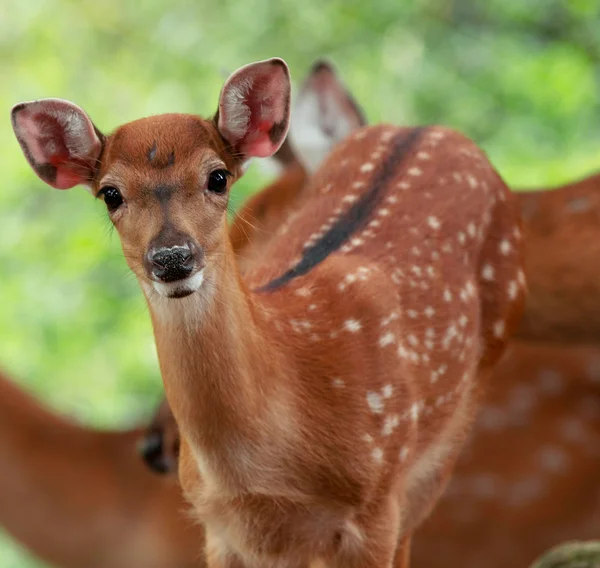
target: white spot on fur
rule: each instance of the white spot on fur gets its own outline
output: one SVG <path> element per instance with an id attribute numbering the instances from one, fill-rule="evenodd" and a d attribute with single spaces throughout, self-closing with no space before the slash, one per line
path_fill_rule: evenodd
<path id="1" fill-rule="evenodd" d="M 353 319 L 349 319 L 344 322 L 344 328 L 348 331 L 354 333 L 358 332 L 362 328 L 362 324 L 357 320 Z"/>
<path id="2" fill-rule="evenodd" d="M 374 170 L 374 164 L 370 162 L 366 162 L 360 167 L 360 171 L 364 173 L 369 172 Z"/>
<path id="3" fill-rule="evenodd" d="M 493 281 L 494 279 L 495 272 L 493 267 L 489 264 L 485 264 L 482 268 L 481 274 L 483 279 L 487 281 Z"/>
<path id="4" fill-rule="evenodd" d="M 384 406 L 382 398 L 378 393 L 374 392 L 368 392 L 366 396 L 367 401 L 369 406 L 371 410 L 374 414 L 382 414 Z"/>
<path id="5" fill-rule="evenodd" d="M 410 416 L 412 420 L 416 422 L 418 420 L 420 412 L 420 407 L 419 403 L 415 403 L 411 406 L 410 411 Z"/>
<path id="6" fill-rule="evenodd" d="M 518 288 L 519 290 L 518 283 L 514 280 L 513 280 L 508 283 L 508 287 L 507 290 L 509 299 L 513 300 L 517 298 L 518 294 Z"/>
<path id="7" fill-rule="evenodd" d="M 345 387 L 345 383 L 341 378 L 337 377 L 332 380 L 332 382 L 333 386 L 337 388 L 343 388 Z"/>
<path id="8" fill-rule="evenodd" d="M 425 316 L 429 318 L 432 318 L 435 314 L 435 309 L 431 306 L 427 306 L 424 311 Z"/>
<path id="9" fill-rule="evenodd" d="M 399 417 L 396 413 L 392 415 L 386 416 L 383 427 L 382 432 L 382 436 L 388 436 L 392 434 L 394 430 L 399 424 Z"/>
<path id="10" fill-rule="evenodd" d="M 395 341 L 395 337 L 393 333 L 389 332 L 388 332 L 381 336 L 381 337 L 379 341 L 379 345 L 383 348 L 387 346 L 392 345 Z"/>
<path id="11" fill-rule="evenodd" d="M 382 388 L 382 393 L 384 398 L 387 399 L 391 398 L 393 393 L 393 388 L 391 384 L 387 384 Z"/>
<path id="12" fill-rule="evenodd" d="M 475 188 L 478 186 L 478 182 L 476 178 L 471 175 L 467 175 L 467 180 L 471 188 Z"/>
<path id="13" fill-rule="evenodd" d="M 386 317 L 381 320 L 381 326 L 384 327 L 388 325 L 392 322 L 398 319 L 399 319 L 399 313 L 395 311 L 390 314 L 390 315 Z"/>
<path id="14" fill-rule="evenodd" d="M 372 450 L 372 456 L 375 461 L 381 463 L 383 459 L 383 451 L 381 448 L 377 447 Z"/>
<path id="15" fill-rule="evenodd" d="M 502 239 L 499 245 L 499 249 L 502 255 L 507 256 L 511 251 L 512 247 L 510 242 L 506 239 Z"/>
<path id="16" fill-rule="evenodd" d="M 493 327 L 493 331 L 494 335 L 498 338 L 502 338 L 504 334 L 505 330 L 505 322 L 501 320 L 500 320 L 495 323 Z"/>
<path id="17" fill-rule="evenodd" d="M 429 225 L 432 229 L 437 230 L 439 229 L 441 225 L 439 220 L 437 217 L 433 216 L 429 216 L 427 220 L 427 221 Z"/>
<path id="18" fill-rule="evenodd" d="M 421 175 L 422 174 L 422 170 L 420 168 L 416 167 L 412 167 L 407 170 L 407 173 L 412 176 L 417 177 Z"/>

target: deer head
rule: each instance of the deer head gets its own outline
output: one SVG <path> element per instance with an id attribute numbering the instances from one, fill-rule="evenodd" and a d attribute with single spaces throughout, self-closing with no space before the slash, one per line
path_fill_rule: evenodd
<path id="1" fill-rule="evenodd" d="M 226 217 L 229 189 L 242 172 L 244 162 L 253 157 L 265 157 L 274 154 L 284 141 L 288 129 L 290 110 L 290 81 L 288 69 L 283 60 L 276 58 L 244 66 L 230 76 L 222 89 L 217 113 L 211 121 L 190 115 L 172 114 L 144 118 L 121 126 L 112 134 L 104 136 L 83 110 L 73 103 L 58 99 L 44 99 L 18 104 L 12 110 L 12 123 L 16 136 L 31 167 L 44 182 L 57 189 L 67 189 L 80 184 L 88 186 L 93 195 L 104 200 L 111 220 L 119 233 L 127 262 L 139 280 L 147 296 L 155 294 L 168 298 L 179 298 L 192 294 L 202 287 L 209 289 L 228 244 Z"/>

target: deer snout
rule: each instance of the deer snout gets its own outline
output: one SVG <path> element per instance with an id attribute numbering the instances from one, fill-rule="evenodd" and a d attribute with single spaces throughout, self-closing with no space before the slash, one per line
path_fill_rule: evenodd
<path id="1" fill-rule="evenodd" d="M 158 281 L 168 283 L 188 278 L 196 269 L 201 267 L 202 258 L 202 254 L 199 248 L 191 242 L 180 245 L 156 248 L 151 249 L 148 253 L 148 264 L 149 270 L 153 278 Z"/>

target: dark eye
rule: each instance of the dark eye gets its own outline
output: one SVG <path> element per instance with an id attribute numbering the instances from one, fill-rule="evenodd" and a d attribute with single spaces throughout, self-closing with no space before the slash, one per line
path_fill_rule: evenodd
<path id="1" fill-rule="evenodd" d="M 110 186 L 106 186 L 101 189 L 98 196 L 102 196 L 109 212 L 113 212 L 121 206 L 123 202 L 123 198 L 120 192 L 117 188 Z"/>
<path id="2" fill-rule="evenodd" d="M 231 175 L 227 170 L 220 169 L 212 172 L 209 174 L 207 189 L 212 192 L 216 194 L 224 194 L 227 188 L 227 177 Z"/>

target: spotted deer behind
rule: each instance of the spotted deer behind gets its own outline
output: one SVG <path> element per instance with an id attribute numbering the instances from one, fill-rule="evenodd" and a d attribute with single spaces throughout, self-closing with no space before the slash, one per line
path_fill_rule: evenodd
<path id="1" fill-rule="evenodd" d="M 284 140 L 289 120 L 289 75 L 284 61 L 275 59 L 245 66 L 230 77 L 222 90 L 218 115 L 211 121 L 187 115 L 164 115 L 134 121 L 105 138 L 78 106 L 56 99 L 24 103 L 13 108 L 13 127 L 31 165 L 42 179 L 61 190 L 83 182 L 105 200 L 132 269 L 139 280 L 150 309 L 166 394 L 181 433 L 179 476 L 185 492 L 206 529 L 207 565 L 300 567 L 318 559 L 333 567 L 374 567 L 408 564 L 409 538 L 442 493 L 472 419 L 483 378 L 499 358 L 521 314 L 524 292 L 519 218 L 507 188 L 482 153 L 469 139 L 440 127 L 410 129 L 380 126 L 361 129 L 334 150 L 314 175 L 298 212 L 281 229 L 286 235 L 266 246 L 263 262 L 241 280 L 227 231 L 226 206 L 231 185 L 241 174 L 244 159 L 274 154 Z"/>

